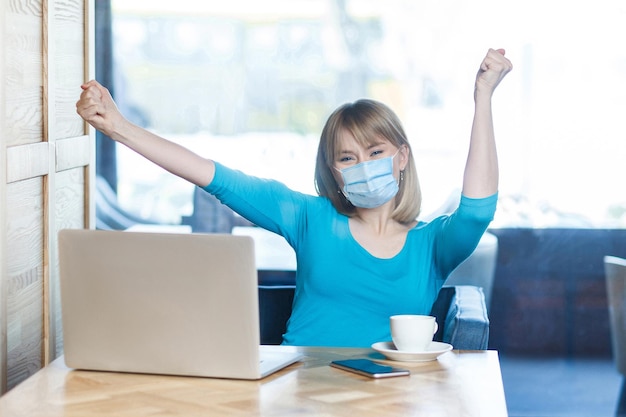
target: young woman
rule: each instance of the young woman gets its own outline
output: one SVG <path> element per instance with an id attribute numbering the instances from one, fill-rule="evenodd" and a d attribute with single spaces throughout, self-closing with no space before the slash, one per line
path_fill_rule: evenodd
<path id="1" fill-rule="evenodd" d="M 418 179 L 410 146 L 398 117 L 386 106 L 371 100 L 362 100 L 341 106 L 329 118 L 322 132 L 318 150 L 315 177 L 318 197 L 293 191 L 277 181 L 255 178 L 217 163 L 132 124 L 121 115 L 107 89 L 93 80 L 85 84 L 76 108 L 81 117 L 108 136 L 132 149 L 165 169 L 203 188 L 241 215 L 259 226 L 283 236 L 294 249 L 297 257 L 296 289 L 292 313 L 283 342 L 294 345 L 367 347 L 376 342 L 390 340 L 389 316 L 396 314 L 428 314 L 440 288 L 451 271 L 472 253 L 495 213 L 498 185 L 498 166 L 491 110 L 491 97 L 496 87 L 512 67 L 503 50 L 490 49 L 481 64 L 475 82 L 475 111 L 460 203 L 456 211 L 427 223 L 417 222 L 421 201 Z"/>

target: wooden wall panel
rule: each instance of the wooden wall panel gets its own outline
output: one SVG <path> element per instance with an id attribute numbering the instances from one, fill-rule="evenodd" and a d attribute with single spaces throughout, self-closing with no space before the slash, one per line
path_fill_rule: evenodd
<path id="1" fill-rule="evenodd" d="M 44 266 L 43 257 L 44 227 L 43 204 L 43 180 L 41 176 L 33 179 L 7 184 L 6 200 L 7 214 L 10 220 L 7 226 L 6 237 L 8 241 L 7 254 L 6 299 L 7 329 L 7 385 L 9 389 L 40 368 L 42 360 L 43 310 L 43 274 Z"/>
<path id="2" fill-rule="evenodd" d="M 42 32 L 42 24 L 41 19 L 42 11 L 40 2 L 22 1 L 11 0 L 8 5 L 10 10 L 5 15 L 6 28 L 4 32 L 6 38 L 2 41 L 6 60 L 5 69 L 5 86 L 6 120 L 4 136 L 7 146 L 12 146 L 42 141 L 43 119 Z"/>
<path id="3" fill-rule="evenodd" d="M 59 229 L 91 227 L 95 213 L 90 187 L 94 173 L 94 156 L 93 130 L 87 128 L 75 111 L 75 103 L 80 93 L 80 84 L 93 77 L 93 20 L 94 0 L 0 0 L 0 358 L 0 394 L 16 385 L 61 354 L 63 350 L 57 243 Z"/>
<path id="4" fill-rule="evenodd" d="M 89 165 L 91 160 L 91 154 L 92 142 L 90 136 L 83 136 L 59 140 L 55 142 L 56 151 L 55 154 L 55 160 L 56 162 L 55 171 L 58 172 L 70 169 Z"/>
<path id="5" fill-rule="evenodd" d="M 75 105 L 80 93 L 80 85 L 85 81 L 84 38 L 84 30 L 85 20 L 83 3 L 75 0 L 58 0 L 53 3 L 52 16 L 54 27 L 54 59 L 50 76 L 54 78 L 55 118 L 50 123 L 49 131 L 52 139 L 66 138 L 79 136 L 84 134 L 84 124 L 81 118 L 76 114 Z"/>
<path id="6" fill-rule="evenodd" d="M 50 150 L 54 164 L 51 164 L 47 182 L 47 196 L 45 213 L 49 214 L 46 257 L 49 261 L 44 288 L 48 304 L 45 310 L 45 362 L 52 360 L 62 353 L 63 345 L 58 271 L 57 234 L 59 228 L 68 227 L 86 228 L 85 206 L 89 206 L 89 201 L 86 197 L 85 168 L 93 161 L 92 148 L 89 143 L 91 138 L 85 134 L 85 124 L 75 112 L 75 103 L 80 93 L 80 86 L 85 80 L 86 29 L 86 10 L 91 2 L 74 0 L 44 0 L 45 7 L 44 24 L 44 55 L 45 137 L 55 148 Z M 75 198 L 75 206 L 81 209 L 69 210 L 67 196 Z M 61 211 L 57 210 L 59 206 L 65 208 Z M 67 170 L 75 171 L 70 174 Z"/>
<path id="7" fill-rule="evenodd" d="M 55 236 L 60 229 L 72 228 L 81 228 L 85 227 L 84 221 L 85 217 L 85 207 L 83 201 L 85 197 L 85 171 L 82 167 L 57 173 L 56 180 L 55 199 L 56 203 L 55 210 L 55 214 L 57 230 L 55 232 Z"/>
<path id="8" fill-rule="evenodd" d="M 63 343 L 60 294 L 59 271 L 58 258 L 56 249 L 58 231 L 66 228 L 73 229 L 85 228 L 85 193 L 86 187 L 84 167 L 80 167 L 60 172 L 56 175 L 54 216 L 56 221 L 52 240 L 56 243 L 51 247 L 50 273 L 49 286 L 51 316 L 50 323 L 50 342 L 51 346 L 50 359 L 57 358 L 63 351 Z"/>
<path id="9" fill-rule="evenodd" d="M 43 32 L 42 21 L 43 7 L 41 1 L 11 0 L 4 4 L 6 26 L 1 44 L 5 57 L 3 97 L 5 107 L 3 129 L 0 133 L 6 150 L 7 185 L 3 188 L 5 207 L 5 224 L 3 236 L 5 240 L 5 251 L 2 299 L 6 337 L 2 354 L 3 373 L 0 385 L 3 389 L 10 389 L 39 368 L 42 362 L 44 254 L 44 217 L 43 175 L 48 173 L 45 166 L 48 150 L 43 142 L 44 118 L 43 87 Z"/>
<path id="10" fill-rule="evenodd" d="M 81 91 L 80 86 L 85 80 L 85 16 L 86 2 L 75 0 L 49 0 L 49 28 L 45 35 L 47 39 L 48 55 L 47 65 L 49 69 L 47 82 L 50 98 L 48 109 L 47 137 L 55 146 L 55 164 L 51 169 L 56 173 L 50 183 L 48 211 L 52 220 L 49 224 L 50 232 L 48 239 L 49 272 L 46 289 L 49 297 L 47 343 L 47 360 L 55 359 L 63 350 L 59 276 L 58 269 L 57 238 L 58 230 L 65 228 L 87 228 L 85 210 L 89 200 L 86 196 L 88 171 L 84 168 L 93 160 L 91 138 L 85 134 L 85 124 L 75 111 L 75 104 Z"/>
<path id="11" fill-rule="evenodd" d="M 49 160 L 49 144 L 46 142 L 38 142 L 36 143 L 10 147 L 6 149 L 7 159 L 11 164 L 6 167 L 7 183 L 10 183 L 39 176 L 47 175 L 49 170 L 50 161 Z"/>

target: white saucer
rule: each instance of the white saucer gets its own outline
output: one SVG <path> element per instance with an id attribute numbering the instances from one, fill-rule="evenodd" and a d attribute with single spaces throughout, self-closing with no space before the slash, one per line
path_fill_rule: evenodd
<path id="1" fill-rule="evenodd" d="M 414 362 L 434 361 L 441 355 L 449 351 L 453 348 L 450 344 L 439 342 L 432 342 L 428 347 L 426 351 L 418 352 L 412 352 L 398 351 L 393 343 L 394 342 L 378 342 L 371 346 L 373 349 L 387 357 L 388 359 L 397 361 Z"/>

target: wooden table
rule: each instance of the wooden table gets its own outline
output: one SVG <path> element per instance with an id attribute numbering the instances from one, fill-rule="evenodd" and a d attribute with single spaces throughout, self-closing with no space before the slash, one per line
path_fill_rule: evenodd
<path id="1" fill-rule="evenodd" d="M 388 362 L 411 370 L 411 376 L 375 380 L 329 367 L 330 360 L 354 357 L 382 358 L 370 349 L 314 348 L 294 348 L 307 355 L 303 361 L 259 381 L 226 380 L 203 378 L 97 372 L 71 370 L 64 365 L 63 358 L 59 358 L 5 395 L 0 400 L 0 416 L 27 416 L 31 417 L 78 416 L 314 416 L 382 417 L 387 416 L 506 416 L 507 412 L 497 351 L 453 351 L 445 354 L 435 361 L 422 363 Z"/>

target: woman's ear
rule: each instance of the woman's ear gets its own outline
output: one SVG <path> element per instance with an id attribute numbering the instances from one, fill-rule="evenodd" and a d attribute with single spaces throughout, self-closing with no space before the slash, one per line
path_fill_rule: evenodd
<path id="1" fill-rule="evenodd" d="M 399 161 L 399 167 L 402 172 L 405 169 L 408 164 L 410 151 L 409 147 L 405 144 L 404 144 L 400 146 L 399 151 L 400 151 L 399 155 L 400 157 L 398 163 Z"/>

